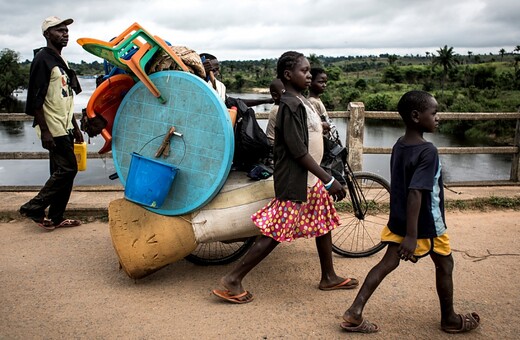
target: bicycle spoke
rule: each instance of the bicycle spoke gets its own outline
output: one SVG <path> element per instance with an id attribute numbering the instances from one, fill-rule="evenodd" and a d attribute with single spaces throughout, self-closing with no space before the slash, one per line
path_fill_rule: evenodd
<path id="1" fill-rule="evenodd" d="M 196 264 L 203 265 L 218 265 L 230 263 L 243 255 L 255 241 L 253 236 L 242 241 L 230 242 L 220 242 L 220 241 L 204 243 L 199 244 L 195 250 L 190 255 L 186 256 L 187 260 Z"/>
<path id="2" fill-rule="evenodd" d="M 388 221 L 389 193 L 389 184 L 380 176 L 369 173 L 356 173 L 345 176 L 346 181 L 351 181 L 351 184 L 346 185 L 346 190 L 352 190 L 349 197 L 353 197 L 356 201 L 345 202 L 343 207 L 347 208 L 348 212 L 348 216 L 342 218 L 342 225 L 332 232 L 333 244 L 333 251 L 341 255 L 352 257 L 368 256 L 378 251 L 384 247 L 380 240 L 381 231 Z"/>

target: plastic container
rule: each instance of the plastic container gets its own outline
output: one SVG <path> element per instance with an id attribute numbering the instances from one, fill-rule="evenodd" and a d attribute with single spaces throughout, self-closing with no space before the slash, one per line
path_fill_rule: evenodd
<path id="1" fill-rule="evenodd" d="M 232 107 L 228 109 L 229 114 L 231 119 L 232 125 L 234 128 L 236 120 L 237 116 L 237 107 L 233 106 Z"/>
<path id="2" fill-rule="evenodd" d="M 175 166 L 169 164 L 145 157 L 140 154 L 133 152 L 131 160 L 125 188 L 125 198 L 130 201 L 152 208 L 160 208 L 168 195 L 178 170 Z"/>
<path id="3" fill-rule="evenodd" d="M 83 143 L 74 143 L 74 152 L 77 162 L 78 167 L 78 171 L 85 171 L 87 167 L 87 146 L 86 142 L 81 142 Z"/>

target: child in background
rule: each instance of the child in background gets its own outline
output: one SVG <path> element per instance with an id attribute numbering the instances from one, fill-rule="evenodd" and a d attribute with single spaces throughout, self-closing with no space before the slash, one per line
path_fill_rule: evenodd
<path id="1" fill-rule="evenodd" d="M 279 104 L 281 96 L 285 91 L 283 83 L 279 78 L 275 78 L 270 85 L 270 90 L 271 96 L 274 102 L 274 104 L 271 109 L 269 113 L 268 122 L 266 130 L 266 134 L 269 141 L 272 147 L 274 145 L 275 133 L 274 129 L 275 129 L 276 116 L 279 108 Z"/>
<path id="2" fill-rule="evenodd" d="M 327 113 L 327 111 L 323 103 L 320 98 L 321 94 L 323 94 L 327 86 L 328 79 L 325 70 L 321 68 L 311 68 L 312 81 L 309 90 L 309 94 L 308 99 L 314 108 L 321 118 L 323 127 L 325 134 L 330 128 L 330 119 Z"/>
<path id="3" fill-rule="evenodd" d="M 226 90 L 226 86 L 217 78 L 220 74 L 220 64 L 218 60 L 214 55 L 207 53 L 202 53 L 198 56 L 200 56 L 206 73 L 206 80 L 209 85 L 215 90 L 224 103 L 226 103 L 227 95 Z M 249 107 L 251 107 L 264 104 L 273 103 L 273 100 L 270 98 L 264 98 L 260 99 L 240 99 Z"/>
<path id="4" fill-rule="evenodd" d="M 223 277 L 220 282 L 226 290 L 212 290 L 216 296 L 233 303 L 247 303 L 253 301 L 253 295 L 242 287 L 242 279 L 282 242 L 289 242 L 299 238 L 308 238 L 315 237 L 322 272 L 319 288 L 323 290 L 350 289 L 359 286 L 356 279 L 338 277 L 334 270 L 332 258 L 332 242 L 330 232 L 340 223 L 332 200 L 341 201 L 347 193 L 340 183 L 322 169 L 319 164 L 323 151 L 322 128 L 320 118 L 302 94 L 311 84 L 310 64 L 303 54 L 289 50 L 281 56 L 277 64 L 277 77 L 282 80 L 286 91 L 281 98 L 275 126 L 274 159 L 275 163 L 274 176 L 275 198 L 252 216 L 252 220 L 262 233 L 245 256 L 232 271 Z"/>
<path id="5" fill-rule="evenodd" d="M 453 281 L 452 276 L 454 264 L 444 218 L 444 200 L 441 167 L 437 149 L 434 145 L 423 138 L 423 132 L 434 132 L 438 125 L 437 102 L 433 96 L 423 91 L 410 91 L 403 95 L 398 104 L 398 110 L 406 126 L 405 135 L 399 138 L 392 150 L 391 162 L 390 218 L 382 233 L 382 241 L 388 244 L 387 250 L 381 261 L 371 269 L 351 306 L 344 313 L 341 327 L 348 332 L 375 333 L 380 327 L 362 318 L 362 312 L 368 300 L 385 277 L 399 266 L 400 260 L 416 262 L 418 258 L 429 255 L 435 265 L 436 275 L 436 286 L 441 308 L 441 329 L 448 333 L 457 333 L 469 331 L 479 327 L 480 319 L 477 313 L 455 314 L 453 306 Z"/>

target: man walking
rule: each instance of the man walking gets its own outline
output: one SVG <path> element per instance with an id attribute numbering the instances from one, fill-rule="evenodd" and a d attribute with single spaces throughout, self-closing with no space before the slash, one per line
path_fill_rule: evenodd
<path id="1" fill-rule="evenodd" d="M 58 227 L 67 227 L 78 226 L 82 223 L 78 220 L 64 219 L 64 213 L 70 197 L 73 186 L 73 182 L 78 170 L 76 158 L 74 152 L 74 140 L 78 143 L 83 142 L 83 137 L 74 116 L 74 92 L 78 94 L 82 91 L 74 71 L 69 69 L 67 61 L 61 56 L 61 51 L 68 43 L 68 25 L 73 23 L 73 19 L 63 19 L 53 16 L 45 19 L 42 25 L 42 32 L 48 44 L 37 52 L 31 65 L 26 109 L 26 113 L 34 117 L 33 126 L 41 140 L 43 148 L 49 151 L 50 169 L 50 177 L 37 195 L 28 202 L 21 206 L 19 211 L 22 215 L 31 219 L 39 226 L 47 230 L 52 230 Z M 48 218 L 44 213 L 48 207 Z"/>

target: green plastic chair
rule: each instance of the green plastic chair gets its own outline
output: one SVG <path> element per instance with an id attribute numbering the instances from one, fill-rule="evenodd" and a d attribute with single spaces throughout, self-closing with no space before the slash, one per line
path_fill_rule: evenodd
<path id="1" fill-rule="evenodd" d="M 146 64 L 153 58 L 156 53 L 164 51 L 177 63 L 182 70 L 188 71 L 188 69 L 179 56 L 169 48 L 168 44 L 164 40 L 157 36 L 153 36 L 137 23 L 134 23 L 124 31 L 120 35 L 108 42 L 96 39 L 88 38 L 81 38 L 76 41 L 87 51 L 106 60 L 116 66 L 128 72 L 132 73 L 140 80 L 141 80 L 154 96 L 158 98 L 161 103 L 165 103 L 166 99 L 162 97 L 160 92 L 149 78 L 146 72 Z M 129 59 L 128 56 L 129 52 L 135 49 L 139 49 Z"/>

